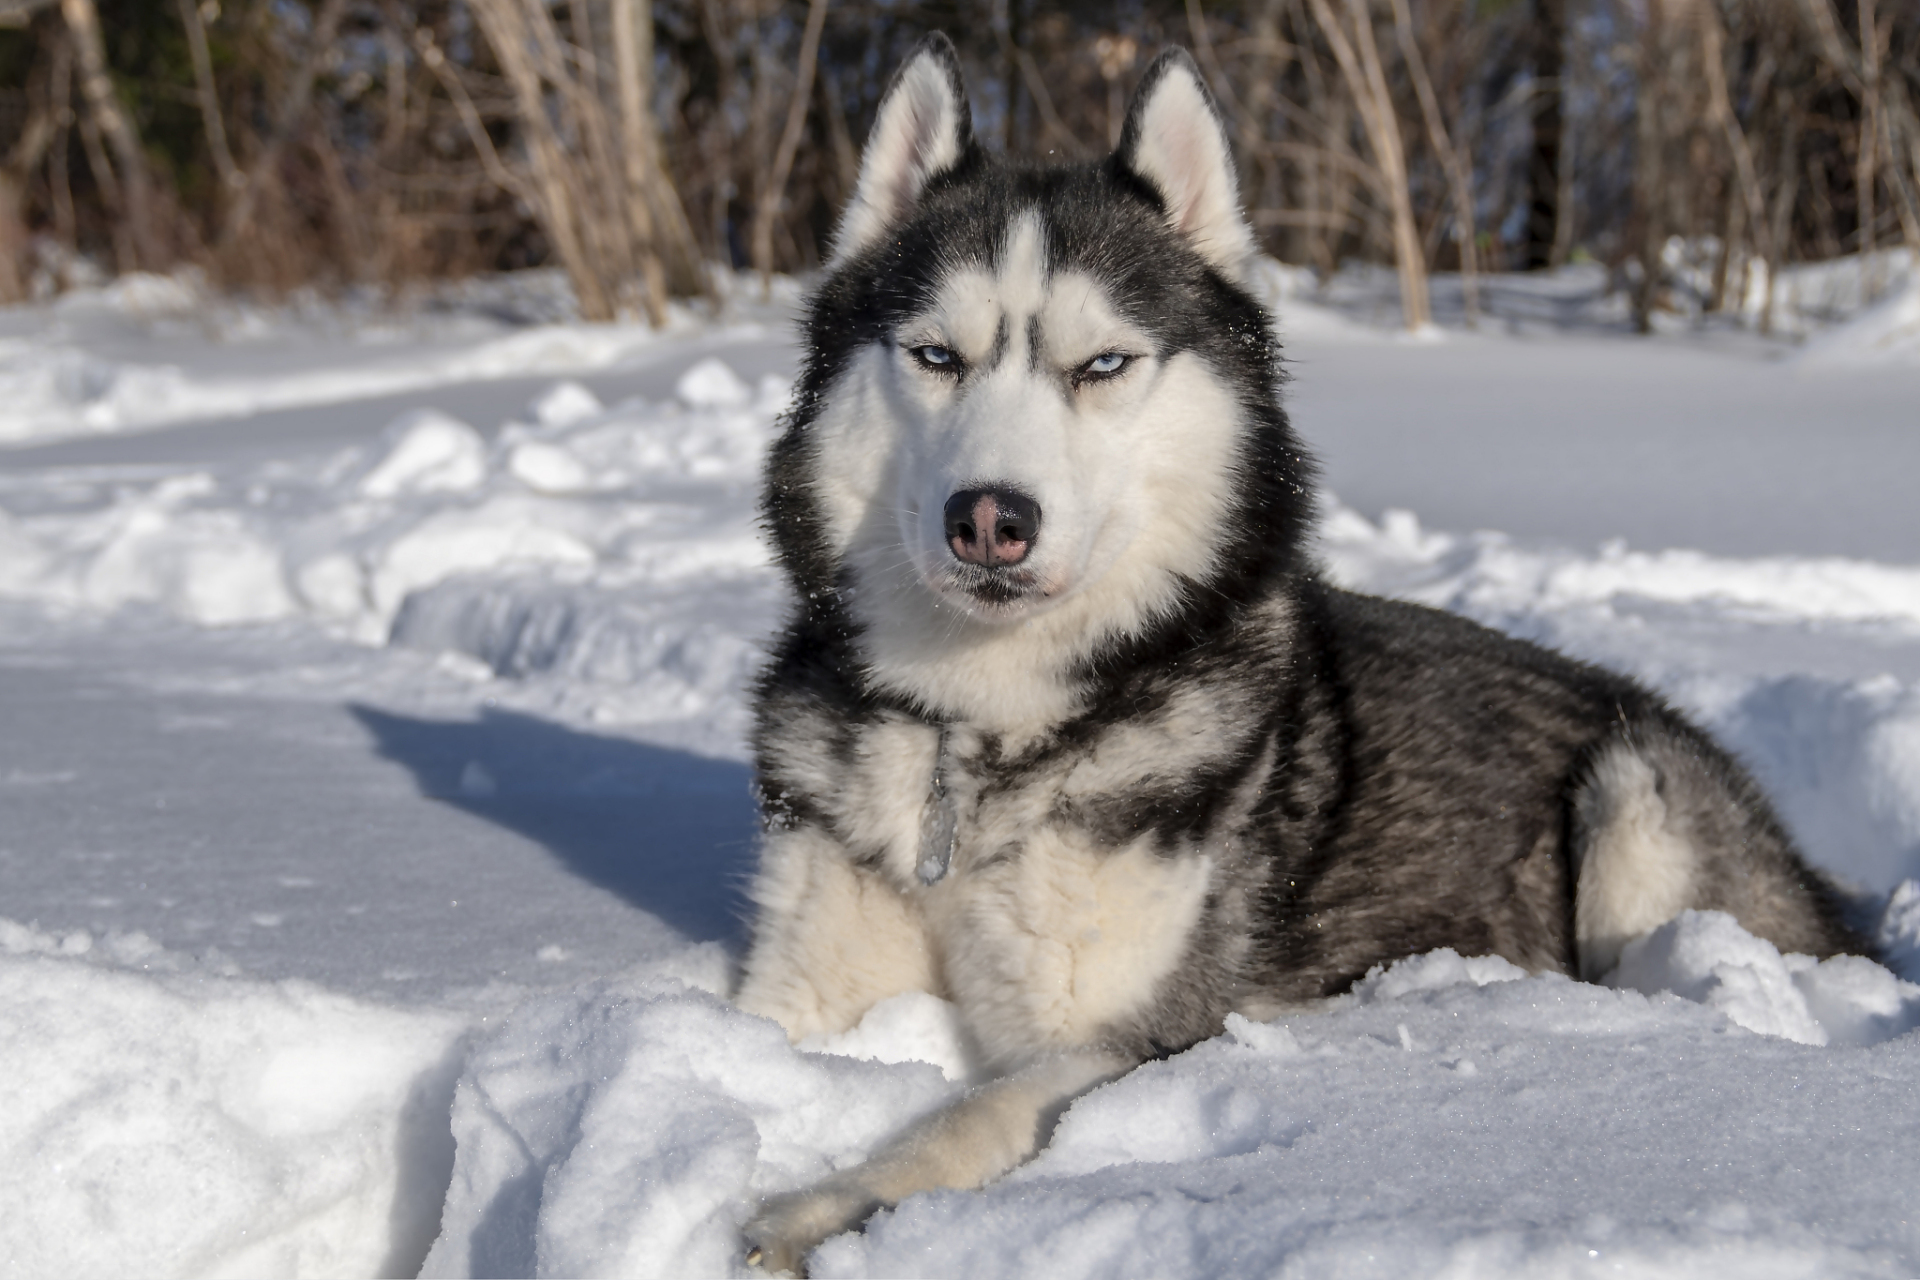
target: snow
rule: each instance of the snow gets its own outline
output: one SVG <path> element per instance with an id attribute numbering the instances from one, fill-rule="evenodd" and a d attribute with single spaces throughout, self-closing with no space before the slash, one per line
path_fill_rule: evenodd
<path id="1" fill-rule="evenodd" d="M 784 600 L 752 513 L 761 457 L 791 390 L 790 285 L 767 307 L 737 296 L 719 321 L 680 312 L 665 332 L 572 324 L 552 278 L 524 276 L 397 307 L 298 300 L 276 309 L 212 298 L 196 281 L 132 278 L 0 320 L 0 781 L 0 1150 L 7 1156 L 0 1256 L 14 1274 L 740 1274 L 739 1228 L 755 1199 L 839 1169 L 980 1078 L 955 1010 L 924 992 L 885 1002 L 852 1031 L 799 1045 L 723 1003 L 744 944 L 738 890 L 752 857 L 744 692 Z M 1890 964 L 1784 955 L 1719 914 L 1690 912 L 1631 945 L 1604 986 L 1523 974 L 1502 960 L 1437 952 L 1378 970 L 1347 996 L 1149 1064 L 1074 1104 L 1042 1157 L 986 1191 L 919 1196 L 821 1249 L 815 1274 L 1910 1275 L 1920 1263 L 1920 1035 L 1920 525 L 1910 513 L 1920 375 L 1911 265 L 1887 255 L 1782 277 L 1783 342 L 1704 324 L 1638 341 L 1590 274 L 1487 279 L 1481 329 L 1459 327 L 1457 281 L 1434 282 L 1440 328 L 1410 343 L 1392 333 L 1392 280 L 1263 266 L 1293 360 L 1292 413 L 1326 464 L 1320 553 L 1335 580 L 1440 606 L 1637 674 L 1709 726 L 1756 770 L 1811 856 L 1843 880 Z"/>
<path id="2" fill-rule="evenodd" d="M 595 326 L 554 319 L 555 281 L 541 273 L 504 279 L 491 298 L 473 299 L 451 316 L 444 314 L 445 297 L 383 316 L 366 302 L 312 315 L 313 300 L 280 309 L 221 303 L 194 280 L 131 275 L 101 289 L 71 293 L 46 307 L 15 310 L 16 317 L 38 321 L 0 326 L 0 445 L 146 430 L 186 421 L 248 416 L 300 406 L 329 405 L 461 383 L 629 367 L 675 335 L 684 337 L 707 327 L 688 309 L 675 306 L 663 334 L 635 325 Z M 246 359 L 211 362 L 200 348 L 210 331 Z M 763 324 L 744 317 L 728 327 L 735 339 L 766 340 Z M 150 336 L 132 360 L 122 354 L 128 329 Z M 540 316 L 546 323 L 515 324 L 524 316 Z"/>
<path id="3" fill-rule="evenodd" d="M 394 1274 L 415 1270 L 439 1227 L 441 1184 L 454 1155 L 445 1126 L 465 1025 L 458 1015 L 365 1003 L 298 981 L 266 983 L 207 974 L 136 935 L 95 942 L 83 932 L 59 939 L 8 921 L 0 924 L 0 1071 L 8 1082 L 9 1104 L 0 1111 L 0 1149 L 9 1153 L 0 1180 L 9 1214 L 0 1234 L 13 1275 L 117 1275 L 133 1268 L 149 1274 Z"/>

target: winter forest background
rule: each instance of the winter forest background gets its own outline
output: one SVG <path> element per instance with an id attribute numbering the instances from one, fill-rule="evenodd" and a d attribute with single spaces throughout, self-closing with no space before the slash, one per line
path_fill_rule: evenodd
<path id="1" fill-rule="evenodd" d="M 543 263 L 566 269 L 585 319 L 664 314 L 663 298 L 713 292 L 710 263 L 797 274 L 819 263 L 881 92 L 904 52 L 928 30 L 951 34 L 966 61 L 981 137 L 1012 156 L 1090 156 L 1113 144 L 1131 87 L 1159 47 L 1177 41 L 1195 52 L 1228 117 L 1254 223 L 1269 252 L 1326 277 L 1350 259 L 1397 265 L 1406 323 L 1428 319 L 1427 272 L 1462 271 L 1471 313 L 1476 272 L 1541 268 L 1587 257 L 1603 262 L 1643 330 L 1657 311 L 1736 311 L 1769 328 L 1776 267 L 1920 241 L 1920 10 L 1899 0 L 1274 0 L 1101 3 L 700 0 L 0 0 L 0 302 L 41 297 L 100 271 L 203 269 L 214 285 L 253 290 L 387 286 Z"/>

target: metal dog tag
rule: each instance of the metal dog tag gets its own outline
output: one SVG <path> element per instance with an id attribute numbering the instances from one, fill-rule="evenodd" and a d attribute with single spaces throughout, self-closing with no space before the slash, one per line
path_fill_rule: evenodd
<path id="1" fill-rule="evenodd" d="M 957 842 L 957 814 L 954 802 L 946 786 L 945 777 L 949 765 L 948 732 L 944 725 L 940 731 L 937 758 L 931 781 L 930 793 L 923 809 L 919 854 L 916 871 L 923 885 L 932 886 L 944 878 L 950 869 Z"/>

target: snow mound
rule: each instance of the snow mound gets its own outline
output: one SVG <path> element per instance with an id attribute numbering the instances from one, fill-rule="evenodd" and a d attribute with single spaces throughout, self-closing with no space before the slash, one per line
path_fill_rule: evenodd
<path id="1" fill-rule="evenodd" d="M 861 1060 L 892 1063 L 915 1061 L 936 1064 L 949 1081 L 971 1083 L 982 1077 L 983 1068 L 956 1006 L 926 992 L 908 992 L 883 1000 L 867 1011 L 858 1025 L 837 1035 L 815 1035 L 802 1040 L 798 1047 L 804 1051 L 832 1054 Z"/>
<path id="2" fill-rule="evenodd" d="M 1852 681 L 1796 676 L 1757 680 L 1708 717 L 1718 733 L 1741 753 L 1789 820 L 1797 836 L 1815 860 L 1859 884 L 1883 890 L 1920 874 L 1920 687 L 1885 675 Z"/>
<path id="3" fill-rule="evenodd" d="M 1803 367 L 1856 367 L 1865 365 L 1920 364 L 1920 263 L 1913 262 L 1905 252 L 1875 254 L 1887 291 L 1846 320 L 1811 336 L 1796 359 Z"/>
<path id="4" fill-rule="evenodd" d="M 691 408 L 740 408 L 752 402 L 753 392 L 724 361 L 716 357 L 709 357 L 698 362 L 686 371 L 676 384 L 676 395 Z"/>
<path id="5" fill-rule="evenodd" d="M 1831 1181 L 1861 1147 L 1920 1172 L 1920 1146 L 1888 1116 L 1905 1102 L 1903 1067 L 1919 1050 L 1920 990 L 1861 958 L 1784 957 L 1722 915 L 1691 913 L 1629 949 L 1614 991 L 1444 950 L 1386 965 L 1322 1008 L 1267 1024 L 1230 1016 L 1224 1036 L 1136 1070 L 1074 1103 L 1037 1159 L 985 1191 L 917 1195 L 814 1255 L 813 1275 L 1209 1275 L 1372 1262 L 1356 1274 L 1521 1276 L 1589 1268 L 1594 1258 L 1659 1275 L 1790 1259 L 1785 1275 L 1851 1268 L 1905 1237 L 1883 1217 L 1904 1193 Z M 696 990 L 657 977 L 593 984 L 526 1003 L 470 1055 L 454 1103 L 455 1171 L 441 1232 L 423 1275 L 740 1274 L 740 1228 L 756 1200 L 843 1168 L 955 1095 L 967 1063 L 946 1004 L 922 993 L 882 1003 L 854 1031 L 790 1047 L 778 1029 Z M 1760 1191 L 1744 1171 L 1786 1165 L 1804 1173 Z M 1568 1126 L 1599 1124 L 1605 1134 L 1581 1132 L 1582 1161 L 1567 1160 Z M 1510 1227 L 1515 1193 L 1536 1228 Z M 1883 1056 L 1838 1056 L 1822 1044 L 1851 1045 Z"/>
<path id="6" fill-rule="evenodd" d="M 793 1049 L 776 1024 L 746 1015 L 708 994 L 652 979 L 638 986 L 604 982 L 526 1004 L 472 1055 L 461 1078 L 452 1113 L 457 1152 L 440 1234 L 421 1274 L 428 1276 L 507 1275 L 725 1276 L 741 1271 L 740 1229 L 759 1196 L 806 1184 L 860 1157 L 903 1124 L 953 1098 L 955 1091 L 938 1070 L 924 1063 L 886 1064 Z"/>
<path id="7" fill-rule="evenodd" d="M 24 1275 L 283 1275 L 412 1274 L 434 1236 L 453 1151 L 447 1124 L 465 1020 L 448 1014 L 375 1006 L 295 982 L 269 984 L 191 973 L 158 974 L 119 966 L 155 967 L 157 948 L 124 938 L 97 949 L 83 934 L 54 940 L 9 922 L 0 936 L 0 1077 L 8 1080 L 9 1102 L 0 1112 L 1 1253 Z"/>
<path id="8" fill-rule="evenodd" d="M 1757 623 L 1820 622 L 1881 624 L 1920 636 L 1920 568 L 1834 558 L 1762 557 L 1739 559 L 1680 549 L 1641 553 L 1614 541 L 1589 554 L 1566 549 L 1520 547 L 1502 533 L 1484 531 L 1466 535 L 1424 531 L 1413 512 L 1387 511 L 1378 526 L 1331 499 L 1320 532 L 1321 553 L 1333 578 L 1358 589 L 1381 591 L 1483 619 L 1518 620 L 1532 614 L 1606 607 L 1624 601 L 1707 608 Z"/>
<path id="9" fill-rule="evenodd" d="M 1631 946 L 1609 990 L 1443 949 L 1374 970 L 1348 995 L 1268 1024 L 1230 1016 L 1225 1034 L 1097 1089 L 1069 1108 L 1038 1159 L 986 1190 L 917 1195 L 815 1255 L 814 1275 L 1209 1275 L 1334 1267 L 1385 1275 L 1586 1273 L 1598 1259 L 1638 1272 L 1675 1275 L 1791 1260 L 1783 1275 L 1853 1272 L 1920 1248 L 1901 1203 L 1920 1167 L 1907 1090 L 1920 1059 L 1920 988 L 1861 958 L 1784 957 L 1721 915 L 1691 912 Z M 853 1031 L 792 1047 L 778 1027 L 723 1002 L 734 962 L 717 943 L 684 948 L 627 975 L 528 997 L 504 1019 L 378 1006 L 300 984 L 222 978 L 219 959 L 166 953 L 140 935 L 55 934 L 0 920 L 0 1067 L 15 1089 L 0 1122 L 8 1203 L 0 1244 L 29 1274 L 121 1274 L 130 1258 L 150 1274 L 740 1275 L 740 1228 L 760 1197 L 812 1183 L 953 1101 L 974 1068 L 951 1006 L 921 992 L 882 1003 Z M 1887 920 L 1909 928 L 1920 886 L 1895 894 Z M 1870 1185 L 1844 1174 L 1861 1160 L 1885 1174 Z"/>
<path id="10" fill-rule="evenodd" d="M 1730 1021 L 1751 1031 L 1811 1045 L 1880 1043 L 1920 1026 L 1920 985 L 1903 981 L 1877 964 L 1856 956 L 1837 956 L 1821 962 L 1805 955 L 1782 954 L 1770 944 L 1745 932 L 1731 915 L 1715 911 L 1687 911 L 1651 933 L 1628 944 L 1607 984 L 1649 993 L 1668 991 L 1724 1012 Z"/>
<path id="11" fill-rule="evenodd" d="M 1503 958 L 1496 956 L 1463 957 L 1450 947 L 1374 968 L 1351 990 L 1349 998 L 1361 1003 L 1398 999 L 1417 993 L 1467 985 L 1478 986 L 1523 979 L 1527 972 Z"/>
<path id="12" fill-rule="evenodd" d="M 358 482 L 360 494 L 374 499 L 443 491 L 462 492 L 478 487 L 487 475 L 486 443 L 477 431 L 464 423 L 433 410 L 417 410 L 402 415 L 388 427 L 384 452 L 370 460 L 371 465 Z"/>
<path id="13" fill-rule="evenodd" d="M 1881 953 L 1895 970 L 1916 981 L 1920 981 L 1920 879 L 1902 882 L 1889 896 L 1875 939 Z"/>

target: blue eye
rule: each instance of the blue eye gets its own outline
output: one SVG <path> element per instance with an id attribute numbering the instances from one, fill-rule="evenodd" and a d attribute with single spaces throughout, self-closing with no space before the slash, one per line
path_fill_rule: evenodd
<path id="1" fill-rule="evenodd" d="M 1081 367 L 1082 378 L 1100 379 L 1118 375 L 1131 361 L 1132 357 L 1122 353 L 1109 351 L 1095 357 Z"/>
<path id="2" fill-rule="evenodd" d="M 930 368 L 944 370 L 956 369 L 960 362 L 957 353 L 943 346 L 931 344 L 911 348 L 909 352 L 924 365 Z"/>

